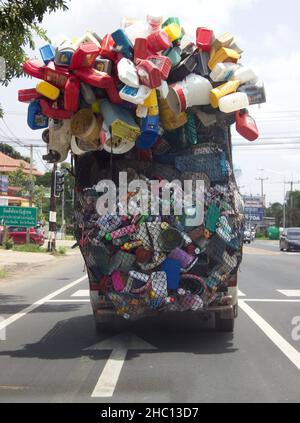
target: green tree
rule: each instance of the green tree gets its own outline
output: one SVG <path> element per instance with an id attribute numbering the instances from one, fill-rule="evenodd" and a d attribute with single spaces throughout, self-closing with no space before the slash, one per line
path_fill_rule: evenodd
<path id="1" fill-rule="evenodd" d="M 34 35 L 36 35 L 45 40 L 49 41 L 45 31 L 40 25 L 45 14 L 54 12 L 59 9 L 66 10 L 68 9 L 66 0 L 0 0 L 0 57 L 4 58 L 6 62 L 6 75 L 2 83 L 7 85 L 12 78 L 22 76 L 22 65 L 26 58 L 24 47 L 28 45 L 31 49 L 35 49 Z M 2 115 L 2 111 L 0 107 L 0 116 Z"/>
<path id="2" fill-rule="evenodd" d="M 30 163 L 30 158 L 28 157 L 26 157 L 21 154 L 12 147 L 9 145 L 4 143 L 0 143 L 0 152 L 1 152 L 7 155 L 12 158 L 20 160 L 23 160 L 29 163 Z"/>
<path id="3" fill-rule="evenodd" d="M 266 210 L 266 216 L 269 217 L 274 217 L 276 226 L 282 226 L 283 222 L 283 206 L 281 203 L 277 202 L 276 202 L 272 204 Z"/>

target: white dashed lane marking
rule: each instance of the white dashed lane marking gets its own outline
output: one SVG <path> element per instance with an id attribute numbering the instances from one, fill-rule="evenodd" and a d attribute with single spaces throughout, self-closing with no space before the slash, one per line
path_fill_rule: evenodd
<path id="1" fill-rule="evenodd" d="M 300 297 L 300 289 L 297 290 L 293 289 L 287 289 L 285 290 L 276 290 L 280 293 L 286 296 L 287 297 Z"/>

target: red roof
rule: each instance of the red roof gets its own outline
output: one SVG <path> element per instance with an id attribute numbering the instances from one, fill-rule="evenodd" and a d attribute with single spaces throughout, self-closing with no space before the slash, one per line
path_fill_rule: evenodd
<path id="1" fill-rule="evenodd" d="M 25 160 L 20 160 L 14 159 L 8 156 L 1 152 L 0 153 L 0 173 L 10 173 L 22 167 L 23 165 L 23 171 L 26 175 L 30 173 L 30 164 L 24 161 Z M 40 176 L 44 174 L 39 171 L 33 167 L 33 172 L 32 172 L 34 176 Z"/>

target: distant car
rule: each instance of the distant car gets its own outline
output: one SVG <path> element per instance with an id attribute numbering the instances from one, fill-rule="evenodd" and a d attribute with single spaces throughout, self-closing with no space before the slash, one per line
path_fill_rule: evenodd
<path id="1" fill-rule="evenodd" d="M 27 231 L 25 227 L 18 227 L 12 226 L 7 228 L 9 238 L 13 239 L 14 244 L 26 244 L 26 233 Z M 30 239 L 30 243 L 42 246 L 44 243 L 44 233 L 40 231 L 40 228 L 30 228 L 29 233 Z M 3 234 L 4 232 L 2 227 L 2 231 L 0 228 L 0 244 L 2 244 Z"/>
<path id="2" fill-rule="evenodd" d="M 297 228 L 288 228 L 284 229 L 280 237 L 279 245 L 280 251 L 286 250 L 287 251 L 296 250 L 300 250 L 300 228 L 295 227 Z"/>
<path id="3" fill-rule="evenodd" d="M 246 243 L 250 244 L 251 242 L 251 232 L 248 230 L 244 230 L 243 241 L 245 243 Z"/>

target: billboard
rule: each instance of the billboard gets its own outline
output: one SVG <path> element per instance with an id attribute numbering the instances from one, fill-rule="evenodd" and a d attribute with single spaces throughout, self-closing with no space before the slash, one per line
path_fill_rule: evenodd
<path id="1" fill-rule="evenodd" d="M 251 207 L 248 206 L 244 207 L 244 213 L 245 221 L 252 222 L 256 222 L 258 223 L 263 221 L 265 216 L 265 211 L 263 207 Z"/>

